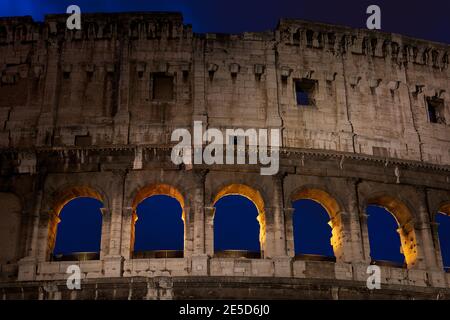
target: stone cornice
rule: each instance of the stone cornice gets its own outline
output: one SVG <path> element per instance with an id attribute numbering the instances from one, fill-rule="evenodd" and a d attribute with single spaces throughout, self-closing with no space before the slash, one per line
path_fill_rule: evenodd
<path id="1" fill-rule="evenodd" d="M 442 165 L 412 160 L 393 158 L 388 158 L 357 153 L 353 153 L 336 151 L 312 149 L 290 148 L 280 148 L 280 154 L 282 159 L 292 157 L 292 155 L 296 158 L 306 157 L 309 159 L 314 158 L 335 159 L 345 163 L 346 160 L 358 161 L 362 161 L 390 167 L 395 166 L 410 168 L 424 169 L 438 171 L 450 172 L 450 165 Z M 173 146 L 165 145 L 130 145 L 95 146 L 81 147 L 72 146 L 62 147 L 47 147 L 25 148 L 0 148 L 0 156 L 4 155 L 16 158 L 19 154 L 28 153 L 36 153 L 38 157 L 40 154 L 61 153 L 71 153 L 84 151 L 89 152 L 128 152 L 134 156 L 134 151 L 138 146 L 144 151 L 150 151 L 171 152 Z"/>

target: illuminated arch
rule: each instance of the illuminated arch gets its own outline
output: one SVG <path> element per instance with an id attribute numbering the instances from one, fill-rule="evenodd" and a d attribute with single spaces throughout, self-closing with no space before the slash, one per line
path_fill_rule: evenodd
<path id="1" fill-rule="evenodd" d="M 65 205 L 72 200 L 79 197 L 87 197 L 96 199 L 102 202 L 105 200 L 103 196 L 93 188 L 85 186 L 75 186 L 77 187 L 72 187 L 64 190 L 56 195 L 55 198 L 56 200 L 53 205 L 53 211 L 57 216 Z"/>
<path id="2" fill-rule="evenodd" d="M 137 208 L 140 203 L 144 200 L 150 197 L 157 195 L 163 195 L 171 197 L 177 200 L 180 204 L 182 211 L 181 218 L 183 221 L 184 226 L 186 221 L 185 210 L 185 203 L 184 198 L 181 193 L 178 189 L 170 185 L 166 184 L 154 184 L 145 187 L 139 190 L 134 198 L 132 205 L 133 212 L 132 217 L 131 238 L 131 242 L 130 247 L 131 253 L 134 249 L 135 239 L 135 225 L 138 219 L 137 212 Z M 184 232 L 184 243 L 186 240 L 186 229 Z"/>
<path id="3" fill-rule="evenodd" d="M 330 240 L 332 245 L 334 254 L 337 260 L 343 257 L 344 251 L 342 238 L 342 227 L 341 210 L 340 206 L 336 200 L 328 193 L 320 189 L 316 188 L 303 188 L 293 193 L 291 197 L 291 201 L 292 203 L 296 201 L 305 199 L 312 200 L 322 205 L 328 214 L 330 218 L 329 224 L 332 229 L 332 236 Z"/>
<path id="4" fill-rule="evenodd" d="M 391 196 L 386 195 L 382 195 L 371 198 L 367 201 L 367 205 L 373 205 L 382 207 L 392 214 L 396 221 L 399 227 L 397 230 L 400 236 L 402 252 L 405 257 L 406 264 L 409 268 L 415 265 L 418 257 L 416 236 L 411 212 L 403 202 Z"/>
<path id="5" fill-rule="evenodd" d="M 92 188 L 87 186 L 77 186 L 73 187 L 67 188 L 60 192 L 59 192 L 53 197 L 55 200 L 52 205 L 50 215 L 49 229 L 48 236 L 48 254 L 51 254 L 53 251 L 55 246 L 57 229 L 58 223 L 61 221 L 59 217 L 61 211 L 67 203 L 75 199 L 80 197 L 93 198 L 100 201 L 100 202 L 105 203 L 104 198 L 99 192 Z"/>
<path id="6" fill-rule="evenodd" d="M 434 217 L 435 223 L 436 221 L 439 226 L 437 230 L 436 229 L 437 234 L 439 249 L 441 256 L 443 266 L 448 272 L 450 269 L 450 240 L 449 242 L 450 230 L 449 228 L 450 224 L 450 201 L 441 205 Z"/>
<path id="7" fill-rule="evenodd" d="M 246 198 L 252 202 L 255 206 L 258 212 L 257 220 L 258 220 L 260 227 L 260 234 L 259 238 L 261 246 L 261 248 L 265 248 L 266 230 L 266 222 L 264 206 L 264 201 L 259 191 L 256 190 L 246 185 L 242 184 L 230 184 L 221 189 L 216 195 L 213 201 L 212 206 L 213 206 L 222 198 L 226 196 L 233 195 L 237 195 L 242 196 Z"/>

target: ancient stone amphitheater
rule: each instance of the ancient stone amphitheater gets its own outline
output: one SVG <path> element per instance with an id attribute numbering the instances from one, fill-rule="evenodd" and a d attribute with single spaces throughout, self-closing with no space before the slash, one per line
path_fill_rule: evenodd
<path id="1" fill-rule="evenodd" d="M 450 274 L 444 270 L 435 217 L 436 212 L 450 213 L 450 93 L 449 46 L 393 34 L 293 20 L 281 20 L 274 31 L 237 34 L 196 34 L 179 13 L 131 13 L 123 14 L 83 14 L 81 30 L 67 30 L 66 15 L 48 15 L 42 23 L 28 17 L 0 18 L 0 213 L 0 292 L 2 299 L 170 299 L 195 298 L 402 299 L 450 299 Z M 281 128 L 280 173 L 262 177 L 259 165 L 176 165 L 170 160 L 173 129 L 192 127 L 194 121 L 202 121 L 207 128 Z M 156 194 L 175 197 L 182 205 L 184 226 L 184 250 L 181 255 L 139 259 L 133 253 L 135 212 L 141 200 Z M 214 205 L 223 195 L 240 194 L 253 201 L 259 213 L 261 257 L 214 254 Z M 76 197 L 93 197 L 103 202 L 101 249 L 97 256 L 74 255 L 72 261 L 60 261 L 52 257 L 61 207 Z M 330 218 L 335 259 L 304 259 L 295 256 L 292 221 L 292 201 L 309 198 L 325 206 Z M 379 205 L 390 211 L 397 220 L 406 267 L 381 265 L 381 289 L 369 290 L 366 285 L 367 267 L 372 263 L 365 210 L 368 205 Z M 68 290 L 66 283 L 68 265 L 79 264 L 82 272 L 82 290 Z"/>

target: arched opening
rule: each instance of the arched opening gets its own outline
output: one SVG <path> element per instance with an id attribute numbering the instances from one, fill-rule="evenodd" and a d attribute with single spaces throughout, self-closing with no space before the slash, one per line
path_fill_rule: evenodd
<path id="1" fill-rule="evenodd" d="M 132 240 L 132 254 L 133 258 L 182 258 L 183 254 L 185 238 L 185 226 L 184 199 L 179 191 L 175 188 L 169 185 L 163 184 L 156 184 L 142 189 L 137 195 L 133 203 Z"/>
<path id="2" fill-rule="evenodd" d="M 438 225 L 438 233 L 440 249 L 442 257 L 442 260 L 444 268 L 447 272 L 450 272 L 450 203 L 441 207 L 440 211 L 436 215 L 435 220 Z"/>
<path id="3" fill-rule="evenodd" d="M 367 221 L 369 234 L 370 252 L 371 258 L 373 263 L 381 265 L 399 266 L 403 266 L 405 262 L 405 258 L 402 252 L 400 238 L 398 231 L 398 223 L 393 215 L 383 207 L 373 205 L 369 205 L 366 210 L 368 217 Z"/>
<path id="4" fill-rule="evenodd" d="M 299 190 L 292 195 L 291 199 L 294 209 L 292 220 L 294 251 L 297 258 L 304 259 L 334 261 L 343 259 L 344 251 L 342 237 L 342 231 L 341 208 L 335 199 L 329 194 L 323 190 L 312 188 L 308 188 Z"/>
<path id="5" fill-rule="evenodd" d="M 406 265 L 409 269 L 417 262 L 417 253 L 416 238 L 411 214 L 407 207 L 403 203 L 396 199 L 389 196 L 382 196 L 370 200 L 366 209 L 368 215 L 367 224 L 369 235 L 370 248 L 372 263 L 382 265 L 386 265 L 396 267 L 402 267 Z"/>
<path id="6" fill-rule="evenodd" d="M 59 214 L 59 221 L 56 234 L 55 247 L 53 251 L 53 260 L 95 260 L 99 259 L 101 239 L 102 219 L 102 214 L 100 209 L 103 207 L 103 203 L 95 198 L 79 197 L 70 201 L 64 206 Z"/>
<path id="7" fill-rule="evenodd" d="M 0 201 L 1 205 L 0 210 L 0 264 L 6 264 L 15 263 L 20 258 L 20 254 L 19 250 L 20 246 L 21 213 L 21 207 L 19 198 L 11 193 L 0 193 Z"/>
<path id="8" fill-rule="evenodd" d="M 335 261 L 333 249 L 330 239 L 332 238 L 332 230 L 330 224 L 330 218 L 324 207 L 319 203 L 315 201 L 307 199 L 294 201 L 293 206 L 295 210 L 293 216 L 293 230 L 295 257 L 298 259 L 325 260 Z"/>
<path id="9" fill-rule="evenodd" d="M 265 225 L 264 202 L 259 192 L 245 185 L 237 184 L 232 184 L 222 189 L 216 196 L 213 202 L 215 208 L 214 213 L 214 255 L 217 257 L 236 257 L 259 258 L 263 257 L 265 238 Z"/>
<path id="10" fill-rule="evenodd" d="M 100 256 L 102 229 L 102 217 L 103 199 L 99 193 L 87 187 L 75 187 L 64 191 L 55 197 L 59 200 L 55 203 L 50 223 L 49 238 L 49 247 L 52 260 L 61 261 L 94 260 L 98 260 Z"/>

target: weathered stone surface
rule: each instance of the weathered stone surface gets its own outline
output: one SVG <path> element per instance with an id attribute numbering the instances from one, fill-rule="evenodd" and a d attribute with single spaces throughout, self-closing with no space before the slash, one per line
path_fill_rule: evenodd
<path id="1" fill-rule="evenodd" d="M 449 46 L 392 34 L 292 20 L 282 20 L 274 31 L 236 35 L 194 34 L 179 14 L 129 13 L 120 14 L 83 14 L 82 31 L 65 30 L 65 15 L 48 15 L 44 23 L 37 23 L 28 18 L 0 18 L 0 204 L 1 236 L 15 241 L 0 241 L 0 289 L 4 299 L 143 299 L 220 298 L 429 299 L 450 299 L 450 275 L 444 272 L 434 215 L 439 210 L 450 215 L 450 95 Z M 171 132 L 178 128 L 190 128 L 195 120 L 211 128 L 282 128 L 281 170 L 277 176 L 260 176 L 259 165 L 213 165 L 175 166 L 171 160 Z M 159 192 L 175 197 L 182 205 L 185 224 L 184 258 L 132 259 L 136 202 Z M 262 259 L 214 257 L 214 204 L 218 196 L 234 191 L 244 192 L 257 204 L 261 226 Z M 81 195 L 100 199 L 104 205 L 100 261 L 50 262 L 57 229 L 59 211 L 66 202 Z M 408 268 L 382 267 L 382 290 L 369 291 L 365 286 L 367 266 L 371 263 L 365 208 L 369 204 L 385 205 L 396 217 Z M 292 201 L 305 198 L 319 201 L 329 212 L 333 231 L 332 243 L 337 262 L 295 260 L 292 220 Z M 69 291 L 65 284 L 67 265 L 78 264 L 82 272 L 82 291 Z M 313 105 L 296 105 L 296 80 L 315 85 L 310 97 Z M 428 113 L 428 100 L 439 104 L 434 124 Z"/>

